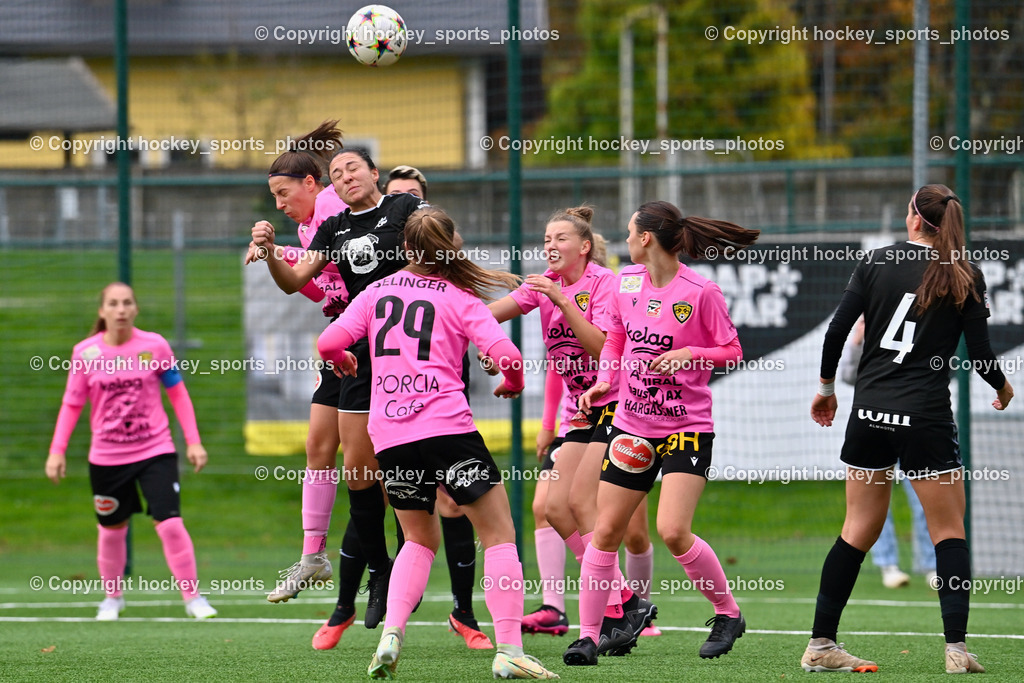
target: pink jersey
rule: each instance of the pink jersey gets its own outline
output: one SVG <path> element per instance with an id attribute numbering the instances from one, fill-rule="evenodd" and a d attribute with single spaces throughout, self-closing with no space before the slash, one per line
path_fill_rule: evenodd
<path id="1" fill-rule="evenodd" d="M 597 362 L 585 350 L 559 308 L 555 306 L 547 295 L 532 289 L 528 283 L 524 283 L 510 295 L 525 315 L 539 306 L 548 360 L 562 377 L 564 383 L 569 392 L 569 401 L 577 406 L 579 397 L 594 384 L 597 374 Z M 563 293 L 581 312 L 586 320 L 602 331 L 607 331 L 610 324 L 609 306 L 614 295 L 615 274 L 609 269 L 590 262 L 579 280 L 571 285 L 565 285 L 557 274 L 549 270 L 544 275 L 559 283 Z M 595 404 L 599 406 L 615 400 L 615 385 L 612 390 Z"/>
<path id="2" fill-rule="evenodd" d="M 100 332 L 78 343 L 74 348 L 63 403 L 79 407 L 91 401 L 90 425 L 92 434 L 88 462 L 103 466 L 128 464 L 175 451 L 167 415 L 163 407 L 161 391 L 162 381 L 170 387 L 180 381 L 175 359 L 167 341 L 159 334 L 136 329 L 127 343 L 111 347 L 103 341 L 104 333 Z"/>
<path id="3" fill-rule="evenodd" d="M 337 194 L 333 184 L 330 184 L 316 196 L 314 213 L 308 224 L 301 224 L 298 228 L 298 235 L 302 249 L 291 247 L 285 249 L 284 259 L 292 265 L 303 258 L 305 251 L 315 235 L 320 224 L 328 218 L 344 211 L 348 207 Z M 347 289 L 335 263 L 329 262 L 321 272 L 313 278 L 314 283 L 325 295 L 323 306 L 323 314 L 328 317 L 332 317 L 343 311 L 348 302 L 348 294 Z"/>
<path id="4" fill-rule="evenodd" d="M 345 313 L 328 328 L 340 327 L 353 338 L 349 342 L 368 336 L 372 361 L 371 398 L 368 431 L 376 451 L 435 436 L 470 433 L 476 430 L 462 381 L 462 362 L 470 341 L 487 354 L 495 344 L 508 338 L 484 303 L 474 295 L 437 276 L 425 276 L 402 270 L 371 284 L 351 301 Z"/>
<path id="5" fill-rule="evenodd" d="M 617 373 L 620 377 L 618 400 L 613 425 L 629 433 L 659 439 L 679 431 L 713 432 L 711 391 L 708 385 L 712 371 L 712 363 L 699 361 L 668 376 L 649 373 L 645 370 L 651 360 L 669 350 L 687 347 L 723 347 L 737 338 L 737 332 L 730 318 L 722 291 L 717 284 L 699 275 L 684 264 L 680 264 L 676 277 L 663 288 L 654 288 L 645 266 L 630 266 L 621 271 L 611 317 L 612 326 L 608 333 L 626 334 L 621 364 Z"/>

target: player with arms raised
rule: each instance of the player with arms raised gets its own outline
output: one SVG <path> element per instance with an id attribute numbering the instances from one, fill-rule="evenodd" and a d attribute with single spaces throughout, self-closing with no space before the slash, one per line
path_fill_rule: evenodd
<path id="1" fill-rule="evenodd" d="M 373 365 L 373 396 L 369 428 L 390 502 L 396 508 L 406 539 L 392 570 L 384 632 L 368 670 L 372 678 L 390 677 L 396 669 L 408 618 L 424 591 L 440 540 L 440 526 L 434 512 L 437 484 L 441 484 L 470 518 L 484 546 L 484 598 L 493 619 L 498 650 L 491 667 L 495 677 L 543 679 L 558 678 L 533 658 L 523 654 L 520 628 L 523 612 L 522 568 L 514 542 L 515 533 L 508 500 L 500 474 L 475 425 L 462 387 L 462 361 L 470 341 L 497 361 L 505 377 L 494 394 L 516 398 L 523 388 L 522 357 L 479 298 L 486 290 L 516 285 L 512 275 L 480 269 L 455 249 L 452 219 L 439 209 L 427 208 L 414 213 L 406 222 L 405 239 L 411 263 L 405 270 L 376 282 L 352 301 L 347 311 L 320 336 L 319 353 L 347 373 L 357 370 L 355 355 L 344 350 L 357 338 L 368 336 Z"/>

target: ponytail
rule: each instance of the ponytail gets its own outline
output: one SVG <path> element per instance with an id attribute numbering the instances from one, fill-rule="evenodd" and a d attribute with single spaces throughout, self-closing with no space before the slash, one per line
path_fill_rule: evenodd
<path id="1" fill-rule="evenodd" d="M 965 256 L 965 238 L 963 210 L 958 197 L 945 185 L 933 184 L 921 187 L 911 200 L 912 211 L 921 218 L 921 232 L 932 239 L 931 247 L 937 252 L 937 258 L 931 261 L 925 270 L 922 280 L 916 292 L 915 310 L 921 315 L 934 303 L 946 297 L 960 310 L 970 295 L 980 301 L 980 297 L 975 287 L 975 273 Z"/>
<path id="2" fill-rule="evenodd" d="M 437 207 L 425 207 L 412 213 L 405 222 L 405 237 L 410 263 L 418 268 L 420 272 L 439 275 L 461 289 L 468 291 L 482 299 L 487 292 L 503 288 L 513 289 L 519 285 L 519 279 L 511 274 L 499 271 L 483 269 L 466 257 L 465 252 L 456 248 L 454 241 L 456 233 L 454 223 L 446 213 Z"/>
<path id="3" fill-rule="evenodd" d="M 747 229 L 730 222 L 699 217 L 684 217 L 679 209 L 669 202 L 661 201 L 644 203 L 636 212 L 635 223 L 638 232 L 651 232 L 661 247 L 667 252 L 678 255 L 684 253 L 694 259 L 707 258 L 709 248 L 713 247 L 716 254 L 727 247 L 740 248 L 753 244 L 760 234 L 759 230 Z"/>
<path id="4" fill-rule="evenodd" d="M 311 175 L 319 184 L 326 172 L 328 162 L 338 150 L 342 149 L 342 132 L 337 127 L 338 120 L 326 120 L 314 130 L 293 141 L 287 150 L 275 159 L 269 170 L 269 176 L 282 176 L 291 177 L 301 180 Z"/>

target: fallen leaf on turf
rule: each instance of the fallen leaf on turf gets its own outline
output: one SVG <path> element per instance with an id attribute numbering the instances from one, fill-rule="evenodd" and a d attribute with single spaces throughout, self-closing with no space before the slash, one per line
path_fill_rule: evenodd
<path id="1" fill-rule="evenodd" d="M 900 654 L 909 654 L 909 650 L 904 650 L 900 652 L 902 653 Z"/>
<path id="2" fill-rule="evenodd" d="M 51 653 L 55 651 L 56 647 L 56 645 L 51 645 L 51 646 L 44 648 L 40 649 L 42 653 Z"/>

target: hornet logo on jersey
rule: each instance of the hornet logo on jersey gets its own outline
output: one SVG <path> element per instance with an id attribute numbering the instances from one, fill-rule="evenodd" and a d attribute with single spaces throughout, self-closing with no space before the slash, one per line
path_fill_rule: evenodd
<path id="1" fill-rule="evenodd" d="M 581 311 L 586 312 L 589 305 L 590 297 L 590 291 L 581 291 L 575 295 L 575 300 L 577 304 Z"/>
<path id="2" fill-rule="evenodd" d="M 680 324 L 685 323 L 691 315 L 694 307 L 689 303 L 685 301 L 680 301 L 673 304 L 672 309 L 674 315 Z"/>
<path id="3" fill-rule="evenodd" d="M 345 255 L 354 274 L 366 274 L 372 272 L 378 265 L 377 252 L 373 246 L 379 242 L 379 237 L 373 234 L 363 235 L 363 236 L 345 241 L 340 248 Z"/>

